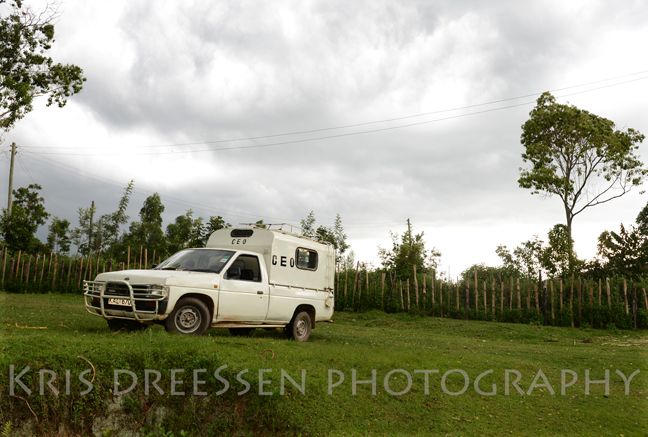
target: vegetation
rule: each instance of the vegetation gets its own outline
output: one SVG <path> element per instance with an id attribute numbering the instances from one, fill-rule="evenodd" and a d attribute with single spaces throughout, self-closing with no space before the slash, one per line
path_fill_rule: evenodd
<path id="1" fill-rule="evenodd" d="M 75 65 L 55 64 L 52 58 L 45 55 L 51 48 L 54 41 L 54 23 L 59 15 L 55 4 L 48 4 L 44 11 L 37 11 L 23 5 L 23 0 L 12 0 L 11 11 L 8 15 L 0 17 L 0 134 L 9 130 L 33 108 L 33 98 L 41 96 L 47 96 L 47 105 L 57 104 L 60 108 L 65 105 L 68 97 L 81 91 L 85 79 L 81 68 Z M 6 3 L 6 0 L 0 0 L 0 4 Z"/>
<path id="2" fill-rule="evenodd" d="M 648 171 L 635 153 L 645 136 L 630 128 L 625 131 L 617 130 L 613 122 L 570 105 L 558 104 L 550 93 L 546 92 L 539 97 L 536 106 L 523 126 L 521 141 L 526 150 L 522 155 L 523 160 L 531 164 L 530 168 L 520 170 L 519 186 L 523 188 L 531 189 L 533 194 L 555 195 L 560 198 L 565 210 L 568 243 L 573 247 L 571 240 L 573 218 L 588 208 L 618 198 L 641 184 L 648 175 Z M 569 251 L 570 267 L 573 271 L 574 267 L 571 250 Z"/>
<path id="3" fill-rule="evenodd" d="M 106 435 L 123 429 L 138 429 L 142 435 L 440 435 L 495 436 L 513 434 L 522 436 L 641 435 L 648 425 L 644 407 L 648 384 L 642 364 L 646 362 L 646 331 L 572 329 L 421 317 L 410 314 L 389 315 L 375 310 L 363 313 L 336 313 L 334 324 L 318 324 L 307 344 L 284 340 L 282 333 L 256 330 L 251 337 L 233 337 L 225 330 L 212 330 L 202 337 L 171 336 L 158 326 L 139 333 L 110 332 L 104 320 L 85 313 L 80 295 L 0 295 L 0 366 L 5 370 L 0 377 L 0 424 L 48 436 L 64 429 L 69 434 L 89 435 L 93 427 Z M 115 395 L 114 370 L 130 370 L 139 381 L 130 393 Z M 20 379 L 32 392 L 29 396 L 16 384 L 13 398 L 8 392 L 8 369 L 12 364 L 16 375 L 28 365 L 31 369 Z M 46 382 L 40 396 L 39 372 L 42 368 L 57 374 L 51 386 L 60 392 L 56 397 Z M 161 395 L 151 384 L 145 393 L 145 369 L 159 371 Z M 574 371 L 579 379 L 561 395 L 561 370 Z M 519 392 L 511 383 L 506 395 L 505 369 L 520 371 Z M 609 369 L 609 394 L 603 384 L 591 384 L 587 396 L 585 382 L 588 368 L 591 380 L 602 380 Z M 174 388 L 186 396 L 171 395 L 171 369 L 185 369 L 175 377 L 183 382 Z M 125 390 L 132 384 L 129 375 L 120 373 L 118 390 Z M 496 385 L 496 395 L 480 394 L 473 386 L 478 375 L 484 374 L 478 388 L 487 393 Z M 193 389 L 193 370 L 206 369 L 197 379 L 206 381 Z M 65 394 L 65 369 L 71 370 L 70 395 Z M 625 395 L 625 385 L 617 370 L 627 378 L 638 369 Z M 92 391 L 81 395 L 88 387 L 77 377 L 86 370 L 85 379 L 92 382 Z M 218 395 L 226 386 L 213 375 L 222 365 L 219 375 L 231 384 L 227 391 Z M 430 374 L 427 393 L 423 374 L 415 370 L 439 370 Z M 453 369 L 465 370 L 470 382 L 463 394 L 464 377 Z M 259 373 L 264 368 L 262 391 L 273 395 L 259 395 Z M 247 369 L 240 377 L 251 385 L 248 393 L 237 395 L 247 387 L 236 376 Z M 285 380 L 281 395 L 281 370 L 298 384 Z M 299 389 L 302 369 L 305 373 L 304 394 Z M 339 371 L 346 378 L 336 387 L 340 373 L 328 374 L 329 370 Z M 376 371 L 375 395 L 369 382 Z M 540 378 L 533 382 L 541 370 L 551 388 Z M 205 396 L 193 395 L 194 390 L 207 392 Z M 353 371 L 358 382 L 353 393 Z M 408 373 L 413 381 L 408 390 Z"/>

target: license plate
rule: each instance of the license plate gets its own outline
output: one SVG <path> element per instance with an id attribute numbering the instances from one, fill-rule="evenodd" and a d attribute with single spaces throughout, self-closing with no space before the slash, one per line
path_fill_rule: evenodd
<path id="1" fill-rule="evenodd" d="M 112 298 L 108 300 L 108 304 L 113 305 L 126 306 L 130 307 L 131 305 L 131 301 L 128 299 L 116 299 Z"/>

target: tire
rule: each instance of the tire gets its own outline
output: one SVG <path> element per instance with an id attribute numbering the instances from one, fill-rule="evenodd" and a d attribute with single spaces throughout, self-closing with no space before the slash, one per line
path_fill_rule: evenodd
<path id="1" fill-rule="evenodd" d="M 135 321 L 131 320 L 119 319 L 107 319 L 108 326 L 111 331 L 117 332 L 123 329 L 126 331 L 142 331 L 147 329 L 148 325 Z"/>
<path id="2" fill-rule="evenodd" d="M 243 336 L 249 336 L 252 332 L 254 328 L 229 328 L 229 331 L 231 335 L 236 337 Z"/>
<path id="3" fill-rule="evenodd" d="M 211 325 L 210 312 L 205 304 L 197 298 L 183 298 L 178 301 L 170 315 L 166 318 L 165 327 L 168 332 L 177 333 L 188 335 L 203 335 Z"/>
<path id="4" fill-rule="evenodd" d="M 286 333 L 288 337 L 298 342 L 303 342 L 307 341 L 310 336 L 311 331 L 312 327 L 312 321 L 310 316 L 306 311 L 298 312 L 291 322 L 286 328 Z"/>

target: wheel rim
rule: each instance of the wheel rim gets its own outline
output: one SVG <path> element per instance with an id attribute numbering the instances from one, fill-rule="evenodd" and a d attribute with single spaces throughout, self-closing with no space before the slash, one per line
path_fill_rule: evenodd
<path id="1" fill-rule="evenodd" d="M 197 330 L 201 323 L 201 317 L 200 313 L 196 308 L 192 307 L 185 307 L 178 311 L 175 321 L 178 330 L 184 333 L 189 333 L 193 332 Z"/>
<path id="2" fill-rule="evenodd" d="M 295 326 L 295 333 L 298 338 L 302 338 L 303 337 L 307 334 L 308 328 L 308 327 L 307 323 L 305 319 L 301 318 L 297 322 Z"/>

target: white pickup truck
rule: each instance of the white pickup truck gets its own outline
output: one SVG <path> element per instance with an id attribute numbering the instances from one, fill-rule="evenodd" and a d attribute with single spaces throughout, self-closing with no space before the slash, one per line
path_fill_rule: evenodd
<path id="1" fill-rule="evenodd" d="M 267 229 L 246 224 L 233 228 L 218 230 L 211 235 L 205 248 L 194 248 L 181 250 L 150 270 L 129 270 L 101 273 L 92 281 L 84 281 L 85 306 L 88 312 L 105 318 L 112 330 L 132 330 L 143 329 L 152 324 L 164 324 L 167 331 L 185 334 L 201 335 L 210 327 L 229 328 L 232 335 L 246 335 L 256 328 L 284 328 L 288 337 L 298 341 L 307 341 L 316 322 L 332 320 L 334 302 L 334 278 L 335 256 L 334 247 L 283 229 L 292 225 L 267 225 Z"/>

